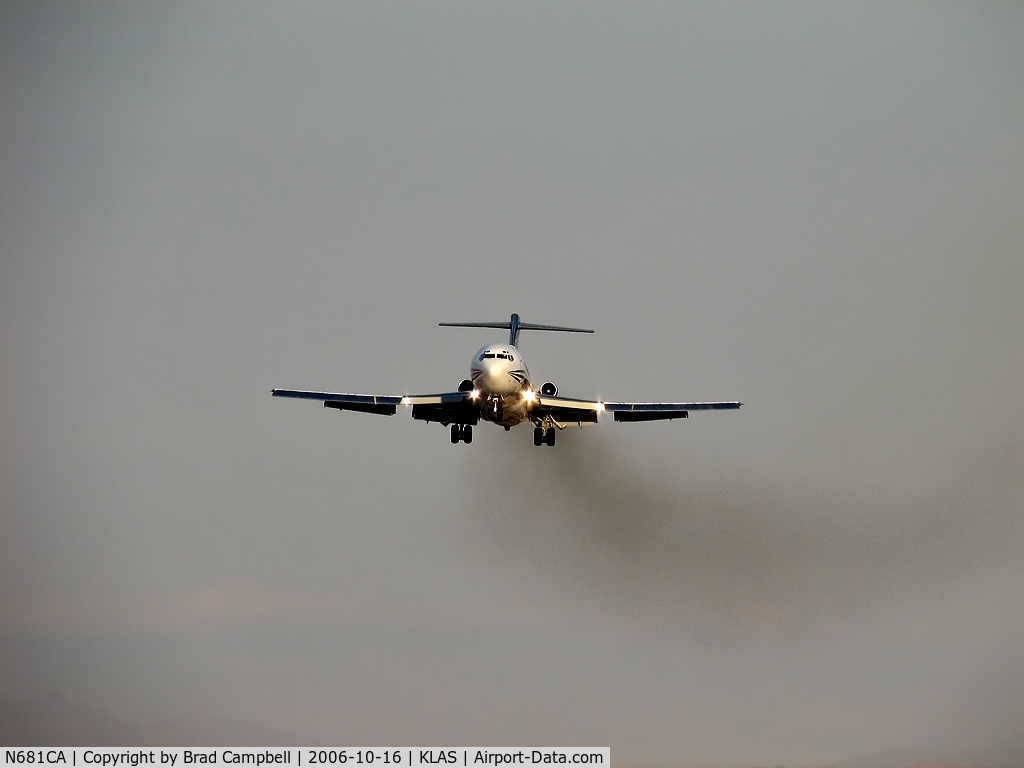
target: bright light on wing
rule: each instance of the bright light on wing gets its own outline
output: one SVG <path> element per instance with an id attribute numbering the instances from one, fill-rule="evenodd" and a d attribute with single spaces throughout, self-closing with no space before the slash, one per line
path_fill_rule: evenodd
<path id="1" fill-rule="evenodd" d="M 530 390 L 525 390 L 523 394 L 524 399 L 528 402 L 532 402 L 537 398 L 534 392 Z"/>

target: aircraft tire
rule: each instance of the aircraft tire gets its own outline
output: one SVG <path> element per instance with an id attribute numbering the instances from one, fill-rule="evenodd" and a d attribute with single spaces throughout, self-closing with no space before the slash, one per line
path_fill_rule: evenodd
<path id="1" fill-rule="evenodd" d="M 468 444 L 472 443 L 473 435 L 473 430 L 471 425 L 465 425 L 462 429 L 462 438 L 465 443 Z"/>
<path id="2" fill-rule="evenodd" d="M 536 427 L 534 431 L 534 446 L 541 446 L 544 441 L 544 430 L 540 427 Z"/>
<path id="3" fill-rule="evenodd" d="M 460 425 L 454 423 L 451 428 L 451 444 L 458 444 L 460 441 L 462 436 L 461 433 Z"/>
<path id="4" fill-rule="evenodd" d="M 553 447 L 555 443 L 556 434 L 556 430 L 552 427 L 547 430 L 545 442 L 549 447 Z"/>

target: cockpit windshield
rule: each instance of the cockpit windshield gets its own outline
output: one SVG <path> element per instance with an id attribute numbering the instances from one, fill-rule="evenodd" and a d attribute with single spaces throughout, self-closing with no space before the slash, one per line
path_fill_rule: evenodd
<path id="1" fill-rule="evenodd" d="M 480 354 L 479 360 L 493 358 L 509 360 L 513 360 L 514 359 L 512 355 L 508 353 L 500 352 L 491 352 L 486 352 Z"/>

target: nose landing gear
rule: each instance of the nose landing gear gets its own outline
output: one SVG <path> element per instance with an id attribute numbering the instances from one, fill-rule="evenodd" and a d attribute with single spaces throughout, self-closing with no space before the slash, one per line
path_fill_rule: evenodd
<path id="1" fill-rule="evenodd" d="M 451 427 L 451 439 L 452 445 L 462 441 L 468 444 L 472 443 L 473 431 L 471 425 L 465 425 L 453 424 Z"/>
<path id="2" fill-rule="evenodd" d="M 490 404 L 490 419 L 496 423 L 500 423 L 503 418 L 503 411 L 500 399 L 495 398 Z"/>

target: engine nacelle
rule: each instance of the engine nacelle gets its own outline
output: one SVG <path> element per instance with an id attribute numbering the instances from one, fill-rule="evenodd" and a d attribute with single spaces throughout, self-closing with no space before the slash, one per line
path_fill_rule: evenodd
<path id="1" fill-rule="evenodd" d="M 557 388 L 555 384 L 551 382 L 547 382 L 542 385 L 540 390 L 541 394 L 545 396 L 550 396 L 552 397 L 557 395 Z"/>
<path id="2" fill-rule="evenodd" d="M 469 379 L 465 379 L 458 385 L 458 391 L 463 392 L 469 392 L 473 391 L 474 387 L 473 382 Z"/>

